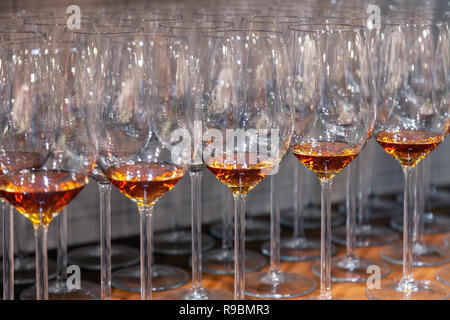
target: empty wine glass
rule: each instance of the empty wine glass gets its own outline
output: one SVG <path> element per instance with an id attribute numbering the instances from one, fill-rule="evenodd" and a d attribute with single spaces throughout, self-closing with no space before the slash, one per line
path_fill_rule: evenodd
<path id="1" fill-rule="evenodd" d="M 373 129 L 375 114 L 375 104 L 370 95 L 370 89 L 373 87 L 369 54 L 364 31 L 361 27 L 343 24 L 312 24 L 306 25 L 290 26 L 293 49 L 293 73 L 297 96 L 295 129 L 292 143 L 292 152 L 305 166 L 317 174 L 320 180 L 322 189 L 322 209 L 320 278 L 320 294 L 317 299 L 334 299 L 331 294 L 331 249 L 331 189 L 332 179 L 358 155 L 368 140 Z"/>
<path id="2" fill-rule="evenodd" d="M 416 206 L 414 202 L 414 178 L 417 164 L 431 152 L 442 141 L 446 129 L 445 124 L 444 101 L 447 85 L 446 73 L 447 66 L 441 64 L 443 55 L 447 56 L 448 52 L 443 44 L 447 44 L 448 39 L 441 23 L 412 21 L 401 24 L 387 26 L 384 41 L 384 59 L 379 61 L 379 75 L 384 81 L 384 86 L 380 88 L 383 92 L 386 102 L 378 107 L 375 137 L 378 143 L 401 164 L 404 176 L 404 188 L 403 269 L 402 279 L 386 280 L 381 281 L 381 287 L 367 289 L 366 294 L 373 299 L 403 299 L 414 300 L 443 299 L 447 296 L 447 292 L 444 288 L 425 280 L 416 280 L 413 276 L 413 256 L 412 252 L 413 240 L 412 217 Z"/>

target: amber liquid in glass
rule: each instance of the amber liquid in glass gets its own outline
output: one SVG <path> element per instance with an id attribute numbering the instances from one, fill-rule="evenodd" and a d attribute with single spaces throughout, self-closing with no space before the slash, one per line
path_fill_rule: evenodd
<path id="1" fill-rule="evenodd" d="M 2 175 L 0 178 L 0 194 L 21 213 L 31 220 L 34 225 L 48 225 L 51 221 L 83 188 L 88 182 L 88 178 L 83 175 L 68 171 L 50 170 L 21 170 Z"/>
<path id="2" fill-rule="evenodd" d="M 232 156 L 233 160 L 230 161 L 225 155 L 218 157 L 214 157 L 210 159 L 209 163 L 206 164 L 208 168 L 216 177 L 220 181 L 230 188 L 233 193 L 246 193 L 253 188 L 273 170 L 274 166 L 271 161 L 264 161 L 258 162 L 256 156 L 254 157 L 255 161 L 250 161 L 250 156 L 246 154 L 242 156 L 243 160 L 241 164 L 239 156 L 236 154 Z"/>
<path id="3" fill-rule="evenodd" d="M 292 152 L 298 159 L 301 162 L 309 169 L 318 174 L 319 179 L 330 179 L 348 165 L 359 153 L 359 149 L 357 146 L 343 142 L 323 141 L 312 141 L 306 142 L 294 146 Z"/>
<path id="4" fill-rule="evenodd" d="M 385 151 L 393 156 L 403 166 L 415 166 L 418 162 L 429 154 L 442 140 L 442 135 L 434 134 L 428 131 L 416 130 L 399 130 L 397 131 L 389 132 L 385 131 L 379 132 L 376 136 L 377 142 L 383 147 Z"/>
<path id="5" fill-rule="evenodd" d="M 127 164 L 116 167 L 111 167 L 107 170 L 106 175 L 113 185 L 117 187 L 122 193 L 139 205 L 153 205 L 159 198 L 172 189 L 175 185 L 184 175 L 184 171 L 175 165 L 162 162 L 158 163 L 143 163 Z"/>

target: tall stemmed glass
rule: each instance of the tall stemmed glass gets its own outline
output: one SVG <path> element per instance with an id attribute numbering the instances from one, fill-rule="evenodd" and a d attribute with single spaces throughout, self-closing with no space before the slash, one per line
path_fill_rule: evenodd
<path id="1" fill-rule="evenodd" d="M 201 253 L 194 250 L 194 247 L 200 250 L 206 250 L 211 249 L 214 245 L 214 241 L 209 235 L 203 235 L 197 239 L 196 231 L 201 232 L 201 223 L 202 211 L 194 212 L 201 209 L 201 194 L 192 198 L 191 216 L 192 222 L 191 234 L 181 230 L 178 224 L 179 218 L 174 220 L 175 231 L 161 234 L 155 237 L 155 251 L 166 254 L 185 254 L 192 251 L 192 254 L 198 256 L 191 262 L 197 262 L 197 265 L 192 265 L 192 276 L 193 285 L 199 280 L 195 279 L 201 274 Z M 158 28 L 161 33 L 185 37 L 187 39 L 189 64 L 191 76 L 195 79 L 198 73 L 198 65 L 199 61 L 198 57 L 199 49 L 198 42 L 202 32 L 222 28 L 231 28 L 234 24 L 228 21 L 208 20 L 203 21 L 195 20 L 189 21 L 172 21 L 162 22 Z M 200 190 L 201 181 L 201 173 L 199 169 L 201 165 L 201 157 L 199 161 L 198 145 L 193 139 L 192 163 L 196 166 L 190 166 L 190 172 L 195 173 L 200 176 L 199 178 L 191 176 L 191 190 Z M 195 109 L 197 108 L 198 102 L 192 97 L 190 105 L 191 113 L 189 128 L 192 137 L 197 135 L 195 124 L 198 119 L 198 113 Z M 193 296 L 201 296 L 201 294 L 196 294 Z M 194 226 L 199 229 L 195 231 Z M 193 243 L 198 240 L 198 243 Z"/>
<path id="2" fill-rule="evenodd" d="M 101 196 L 101 249 L 103 253 L 98 253 L 99 247 L 91 247 L 90 253 L 86 257 L 86 252 L 81 248 L 76 251 L 77 261 L 83 261 L 93 267 L 98 268 L 98 260 L 101 256 L 102 283 L 104 283 L 102 296 L 108 299 L 111 297 L 111 285 L 120 289 L 135 292 L 140 292 L 141 288 L 141 270 L 140 266 L 133 266 L 136 262 L 134 258 L 134 249 L 124 246 L 110 245 L 110 207 L 108 199 L 111 191 L 111 183 L 99 166 L 95 167 L 92 177 L 98 182 Z M 93 49 L 89 52 L 98 52 L 105 43 L 100 40 L 104 39 L 114 37 L 123 32 L 128 33 L 137 31 L 136 24 L 140 27 L 140 22 L 136 20 L 126 20 L 133 25 L 100 25 L 83 28 L 78 32 L 74 32 L 81 41 L 87 41 Z M 175 288 L 185 284 L 189 280 L 189 276 L 183 269 L 172 266 L 155 264 L 152 259 L 152 290 L 157 291 Z M 113 261 L 107 260 L 116 258 L 116 263 L 120 261 L 123 266 L 131 266 L 114 271 L 111 275 L 111 267 L 115 268 L 119 267 Z M 91 94 L 90 97 L 97 97 L 101 91 L 107 98 L 107 94 L 103 88 L 98 88 L 97 94 Z M 98 64 L 104 66 L 101 72 L 105 72 L 105 67 L 106 63 L 94 62 L 94 66 Z M 97 78 L 94 73 L 92 79 L 104 79 L 104 75 L 100 74 Z M 173 47 L 174 52 L 182 46 L 178 46 Z M 108 250 L 112 251 L 109 259 Z M 90 70 L 96 70 L 93 66 Z M 97 86 L 104 82 L 100 81 Z M 75 254 L 71 258 L 75 259 Z"/>
<path id="3" fill-rule="evenodd" d="M 330 270 L 331 264 L 330 250 L 331 242 L 331 189 L 333 178 L 357 156 L 366 143 L 373 129 L 375 113 L 375 105 L 369 97 L 371 82 L 370 64 L 367 45 L 363 28 L 351 25 L 337 24 L 321 25 L 305 25 L 291 26 L 293 51 L 293 68 L 296 92 L 300 103 L 295 103 L 296 111 L 296 125 L 292 143 L 292 152 L 304 165 L 318 175 L 322 189 L 321 259 L 320 264 L 320 294 L 317 299 L 332 299 Z"/>
<path id="4" fill-rule="evenodd" d="M 280 259 L 292 261 L 301 261 L 315 259 L 320 257 L 320 241 L 308 240 L 305 236 L 303 226 L 303 198 L 299 198 L 302 194 L 303 190 L 299 188 L 299 174 L 298 166 L 295 166 L 293 175 L 294 179 L 294 206 L 295 210 L 294 221 L 294 235 L 292 238 L 276 239 L 276 235 L 280 235 L 279 228 L 280 220 L 275 220 L 271 230 L 275 233 L 271 235 L 271 241 L 264 243 L 262 247 L 262 252 L 267 255 L 271 256 L 272 260 Z M 295 16 L 256 16 L 243 19 L 243 25 L 251 29 L 260 29 L 278 31 L 282 33 L 285 42 L 287 41 L 288 35 L 288 26 L 293 24 L 306 23 L 311 22 L 311 18 L 307 18 Z M 273 267 L 278 270 L 271 270 L 280 275 L 279 262 L 273 261 Z M 291 52 L 287 51 L 289 62 L 292 62 Z M 294 289 L 299 293 L 304 291 L 299 286 Z M 273 188 L 275 185 L 271 183 L 270 193 L 276 192 Z M 270 293 L 278 296 L 283 295 L 279 292 Z M 272 249 L 280 251 L 275 254 Z M 295 293 L 291 292 L 285 294 L 290 295 Z M 250 293 L 249 288 L 246 292 Z M 280 286 L 276 287 L 280 290 Z"/>
<path id="5" fill-rule="evenodd" d="M 259 183 L 267 175 L 276 174 L 277 167 L 289 146 L 293 124 L 293 110 L 289 100 L 292 96 L 289 84 L 285 46 L 280 33 L 268 31 L 240 29 L 242 30 L 220 31 L 206 33 L 203 40 L 205 53 L 201 74 L 202 106 L 204 126 L 204 142 L 209 142 L 203 153 L 204 162 L 213 174 L 232 191 L 235 202 L 235 252 L 234 299 L 244 299 L 246 287 L 245 281 L 245 203 L 247 192 Z M 276 200 L 271 203 L 276 207 Z"/>
<path id="6" fill-rule="evenodd" d="M 79 105 L 78 89 L 72 80 L 83 74 L 75 76 L 81 62 L 77 50 L 69 51 L 70 60 L 65 50 L 54 50 L 55 43 L 41 40 L 13 41 L 3 47 L 6 59 L 2 60 L 2 71 L 9 80 L 2 93 L 2 110 L 1 163 L 4 173 L 0 181 L 0 190 L 4 198 L 14 206 L 33 223 L 36 239 L 36 296 L 38 300 L 48 298 L 47 247 L 47 230 L 51 221 L 83 188 L 87 184 L 89 175 L 95 161 L 96 154 L 90 134 L 93 130 L 90 121 L 89 110 Z M 6 169 L 9 163 L 17 163 L 16 158 L 21 158 L 20 166 L 10 170 Z"/>
<path id="7" fill-rule="evenodd" d="M 151 299 L 152 293 L 152 227 L 151 222 L 154 204 L 184 176 L 186 167 L 178 163 L 178 154 L 167 149 L 157 129 L 184 125 L 183 108 L 186 101 L 187 84 L 189 80 L 183 51 L 184 45 L 182 39 L 144 33 L 121 32 L 106 38 L 104 44 L 105 78 L 105 95 L 99 111 L 99 122 L 96 126 L 99 139 L 99 163 L 105 175 L 120 191 L 137 204 L 140 215 L 141 231 L 141 300 Z"/>
<path id="8" fill-rule="evenodd" d="M 14 300 L 14 275 L 15 271 L 14 250 L 14 226 L 13 207 L 9 207 L 5 199 L 0 195 L 1 208 L 3 227 L 3 240 L 2 247 L 3 257 L 2 261 L 3 281 L 3 300 Z M 0 44 L 7 43 L 14 41 L 22 41 L 28 39 L 40 40 L 44 41 L 45 39 L 43 34 L 28 32 L 13 32 L 6 30 L 2 30 L 0 33 Z M 8 163 L 8 168 L 3 165 L 0 168 L 0 178 L 4 171 L 14 169 L 14 163 Z M 6 70 L 1 69 L 3 81 L 7 81 L 6 75 L 7 77 Z M 0 51 L 3 61 L 9 53 L 8 51 Z M 8 102 L 3 100 L 8 98 L 2 94 L 1 99 L 1 104 L 5 104 Z M 20 156 L 17 161 L 19 166 L 22 165 Z"/>
<path id="9" fill-rule="evenodd" d="M 200 87 L 198 83 L 201 76 L 200 72 L 201 50 L 199 43 L 202 32 L 214 30 L 221 28 L 230 28 L 233 23 L 216 21 L 182 21 L 178 22 L 160 24 L 160 31 L 166 34 L 185 37 L 187 40 L 187 54 L 186 58 L 189 65 L 190 82 L 189 89 L 189 99 L 187 107 L 187 129 L 191 137 L 191 164 L 189 170 L 191 181 L 191 219 L 192 223 L 191 230 L 192 258 L 191 256 L 192 274 L 192 287 L 189 289 L 170 292 L 160 297 L 163 299 L 180 299 L 193 300 L 216 299 L 228 299 L 232 295 L 222 290 L 204 289 L 202 285 L 202 243 L 203 239 L 201 229 L 202 218 L 201 193 L 201 183 L 203 174 L 202 147 L 202 138 L 201 134 L 202 122 L 202 115 L 199 102 L 200 98 Z"/>
<path id="10" fill-rule="evenodd" d="M 106 247 L 105 238 L 110 239 L 110 234 L 106 235 L 103 232 L 110 232 L 110 223 L 105 220 L 110 220 L 111 214 L 110 201 L 111 189 L 111 185 L 109 181 L 104 175 L 97 163 L 90 177 L 97 183 L 100 201 L 99 212 L 99 221 L 98 230 L 101 230 L 100 235 L 100 243 L 96 245 L 82 246 L 72 250 L 68 254 L 68 261 L 85 269 L 92 270 L 102 270 L 101 257 L 101 242 Z M 81 28 L 71 30 L 67 29 L 64 31 L 75 40 L 85 43 L 88 48 L 95 49 L 101 48 L 100 39 L 106 37 L 111 33 L 116 33 L 117 29 L 114 25 L 109 26 L 103 25 L 94 26 L 92 18 L 85 18 L 81 23 Z M 101 72 L 99 57 L 99 52 L 95 50 L 87 50 L 84 55 L 86 62 L 86 67 L 89 72 L 89 83 L 84 86 L 86 93 L 83 102 L 92 107 L 99 105 L 97 99 L 101 98 L 103 94 L 103 90 L 102 83 L 97 81 L 102 77 L 96 73 Z M 129 246 L 113 244 L 115 245 L 108 245 L 110 251 L 111 261 L 109 267 L 103 266 L 103 270 L 110 268 L 114 269 L 136 264 L 139 262 L 139 251 Z M 128 30 L 137 29 L 133 26 L 124 25 L 122 29 Z M 61 23 L 65 24 L 65 20 Z"/>
<path id="11" fill-rule="evenodd" d="M 93 282 L 85 281 L 83 288 L 71 290 L 66 286 L 67 274 L 67 213 L 65 209 L 58 215 L 56 222 L 57 226 L 57 257 L 56 280 L 49 282 L 49 300 L 60 299 L 68 300 L 73 299 L 97 299 L 99 295 L 99 286 Z M 32 30 L 45 33 L 52 42 L 53 46 L 52 50 L 56 52 L 63 52 L 69 59 L 74 51 L 77 55 L 81 55 L 83 50 L 76 41 L 63 40 L 67 39 L 65 30 L 67 23 L 67 17 L 50 17 L 31 18 L 24 21 L 25 27 Z M 21 292 L 20 298 L 26 300 L 35 299 L 36 291 L 34 287 L 29 287 Z M 84 17 L 81 21 L 82 24 L 89 23 L 94 23 L 94 21 Z M 73 81 L 69 84 L 74 87 L 78 85 L 74 79 L 69 79 Z M 71 67 L 69 64 L 62 67 L 67 68 Z M 71 62 L 76 64 L 76 61 Z"/>
<path id="12" fill-rule="evenodd" d="M 370 218 L 374 215 L 380 216 L 380 210 L 385 214 L 391 215 L 399 212 L 400 208 L 394 201 L 382 201 L 377 196 L 373 196 L 370 191 L 373 178 L 371 172 L 376 164 L 373 163 L 374 156 L 373 151 L 375 144 L 369 140 L 368 145 L 359 156 L 358 164 L 353 168 L 359 172 L 355 175 L 356 181 L 356 194 L 351 196 L 356 196 L 356 219 L 353 224 L 353 219 L 350 220 L 351 224 L 333 229 L 332 241 L 341 245 L 347 245 L 347 251 L 349 251 L 348 234 L 355 234 L 353 247 L 361 247 L 380 246 L 394 242 L 399 238 L 398 233 L 385 226 L 372 225 Z M 372 70 L 375 80 L 375 86 L 372 91 L 378 94 L 381 83 L 378 78 L 376 67 L 380 58 L 381 50 L 379 41 L 382 37 L 383 29 L 380 30 L 370 25 L 371 21 L 366 17 L 354 16 L 342 13 L 335 16 L 322 16 L 319 18 L 328 23 L 347 23 L 359 25 L 365 28 L 368 46 L 371 54 L 372 66 Z M 362 272 L 360 276 L 365 276 Z"/>
<path id="13" fill-rule="evenodd" d="M 426 280 L 415 280 L 413 276 L 413 256 L 412 251 L 413 239 L 412 218 L 415 207 L 413 194 L 414 190 L 413 179 L 416 169 L 416 165 L 432 151 L 442 140 L 446 130 L 443 98 L 446 91 L 442 89 L 442 84 L 446 84 L 446 66 L 439 63 L 441 55 L 447 55 L 442 46 L 448 39 L 446 33 L 442 31 L 442 24 L 433 22 L 421 23 L 410 22 L 403 25 L 388 26 L 385 39 L 384 60 L 380 61 L 380 76 L 387 79 L 386 84 L 383 89 L 387 98 L 391 97 L 391 102 L 380 107 L 378 111 L 375 136 L 378 143 L 401 164 L 404 175 L 404 217 L 403 240 L 403 275 L 401 279 L 381 281 L 381 287 L 371 289 L 367 288 L 367 295 L 373 299 L 406 299 L 410 300 L 425 299 L 444 299 L 447 295 L 447 290 Z"/>

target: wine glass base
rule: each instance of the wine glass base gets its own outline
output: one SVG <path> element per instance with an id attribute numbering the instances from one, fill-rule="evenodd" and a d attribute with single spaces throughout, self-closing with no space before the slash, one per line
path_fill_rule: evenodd
<path id="1" fill-rule="evenodd" d="M 356 241 L 355 243 L 357 247 L 364 247 L 381 246 L 395 242 L 399 239 L 399 234 L 386 227 L 380 226 L 362 226 L 364 227 L 357 226 L 355 232 L 356 230 Z M 347 230 L 345 226 L 334 229 L 332 232 L 332 241 L 345 247 L 346 243 Z"/>
<path id="2" fill-rule="evenodd" d="M 35 257 L 24 257 L 20 258 L 15 258 L 14 271 L 14 285 L 30 285 L 35 283 L 36 279 L 35 261 Z M 48 279 L 51 280 L 56 278 L 56 264 L 53 260 L 48 260 Z M 3 264 L 1 259 L 0 262 L 0 274 L 4 273 L 3 272 Z M 3 277 L 0 277 L 0 285 L 3 281 Z"/>
<path id="3" fill-rule="evenodd" d="M 55 280 L 53 281 L 49 281 L 48 286 L 48 300 L 100 300 L 100 287 L 98 284 L 88 281 L 81 281 L 80 285 L 80 289 L 69 289 L 65 282 L 60 283 Z M 36 288 L 34 285 L 23 290 L 20 294 L 20 300 L 36 300 Z"/>
<path id="4" fill-rule="evenodd" d="M 218 249 L 214 250 L 208 251 L 202 254 L 202 272 L 207 273 L 224 275 L 227 274 L 234 274 L 234 250 Z M 264 267 L 267 262 L 266 258 L 262 255 L 253 251 L 246 250 L 246 254 L 245 261 L 246 272 L 253 272 L 258 270 Z M 191 265 L 191 259 L 189 259 L 189 265 Z"/>
<path id="5" fill-rule="evenodd" d="M 245 222 L 245 241 L 247 242 L 268 240 L 270 237 L 270 224 L 269 222 L 252 219 L 247 219 Z M 210 231 L 213 236 L 221 240 L 223 236 L 223 223 L 219 223 L 211 226 Z"/>
<path id="6" fill-rule="evenodd" d="M 311 240 L 304 238 L 282 238 L 280 241 L 280 259 L 284 261 L 306 261 L 318 259 L 320 258 L 320 240 Z M 271 254 L 270 249 L 270 242 L 267 242 L 262 245 L 262 253 L 265 255 L 270 257 Z M 333 244 L 331 247 L 331 255 L 334 255 L 336 252 L 336 248 Z"/>
<path id="7" fill-rule="evenodd" d="M 437 189 L 433 189 L 430 193 L 430 199 L 433 206 L 434 207 L 445 207 L 449 205 L 450 205 L 450 192 Z"/>
<path id="8" fill-rule="evenodd" d="M 402 205 L 393 200 L 384 199 L 377 196 L 373 197 L 370 197 L 367 204 L 368 207 L 371 211 L 369 218 L 379 219 L 391 217 L 397 214 L 401 214 L 403 209 Z"/>
<path id="9" fill-rule="evenodd" d="M 418 267 L 423 266 L 436 266 L 445 264 L 450 262 L 450 249 L 443 246 L 432 244 L 426 243 L 421 244 L 414 244 L 412 249 L 413 255 L 413 265 Z M 402 243 L 397 243 L 386 247 L 381 250 L 380 254 L 383 259 L 391 263 L 400 265 L 403 264 L 403 247 Z"/>
<path id="10" fill-rule="evenodd" d="M 249 296 L 264 299 L 278 299 L 300 297 L 308 294 L 315 290 L 316 287 L 316 283 L 314 279 L 298 274 L 281 272 L 275 275 L 270 272 L 259 272 L 255 273 L 246 274 L 245 285 L 245 294 Z"/>
<path id="11" fill-rule="evenodd" d="M 349 300 L 341 297 L 329 296 L 326 297 L 322 296 L 318 295 L 320 296 L 313 296 L 302 299 L 303 300 Z"/>
<path id="12" fill-rule="evenodd" d="M 438 216 L 427 213 L 429 214 L 424 214 L 423 219 L 423 234 L 436 234 L 450 232 L 450 217 Z M 396 231 L 403 232 L 403 218 L 401 217 L 391 219 L 390 223 L 390 227 Z"/>
<path id="13" fill-rule="evenodd" d="M 450 286 L 450 266 L 446 266 L 438 270 L 435 275 L 436 279 L 441 282 L 448 286 Z"/>
<path id="14" fill-rule="evenodd" d="M 370 266 L 375 266 L 379 268 L 379 272 L 380 278 L 385 278 L 390 272 L 390 266 L 384 262 L 371 259 L 355 257 L 336 257 L 331 259 L 331 280 L 335 282 L 365 282 L 368 278 L 372 276 L 372 272 L 368 272 Z M 316 262 L 312 267 L 312 273 L 320 278 L 320 262 Z"/>
<path id="15" fill-rule="evenodd" d="M 320 228 L 321 224 L 321 211 L 320 207 L 305 207 L 303 214 L 303 229 L 316 229 Z M 280 224 L 285 227 L 289 228 L 293 228 L 294 224 L 294 213 L 293 209 L 289 209 L 280 211 Z M 345 222 L 345 218 L 333 209 L 331 221 L 331 225 L 333 228 L 341 225 Z"/>
<path id="16" fill-rule="evenodd" d="M 93 245 L 77 248 L 68 252 L 68 260 L 70 264 L 78 265 L 80 268 L 97 271 L 101 269 L 100 245 Z M 121 268 L 137 264 L 140 260 L 140 252 L 136 249 L 128 246 L 118 245 L 111 245 L 111 268 L 114 269 Z"/>
<path id="17" fill-rule="evenodd" d="M 448 294 L 446 290 L 440 286 L 432 283 L 426 280 L 418 280 L 414 281 L 410 284 L 405 285 L 401 280 L 396 279 L 394 280 L 382 280 L 379 288 L 369 288 L 366 290 L 366 294 L 370 299 L 377 300 L 442 300 L 447 298 Z"/>
<path id="18" fill-rule="evenodd" d="M 154 298 L 157 300 L 233 300 L 233 294 L 229 292 L 223 290 L 215 289 L 203 289 L 199 291 L 194 291 L 191 289 L 183 289 L 179 290 L 173 290 L 166 292 L 162 293 Z"/>
<path id="19" fill-rule="evenodd" d="M 160 291 L 178 288 L 179 287 L 185 284 L 189 281 L 189 274 L 182 269 L 170 266 L 157 264 L 152 266 L 152 291 Z M 112 273 L 112 286 L 121 290 L 135 292 L 140 292 L 140 266 L 135 266 L 118 270 Z"/>
<path id="20" fill-rule="evenodd" d="M 192 237 L 191 232 L 183 230 L 181 231 L 173 231 L 159 234 L 155 234 L 153 238 L 153 252 L 166 255 L 179 255 L 190 254 L 192 249 L 191 239 Z M 213 238 L 206 234 L 202 234 L 202 252 L 210 249 L 214 246 L 215 242 Z"/>

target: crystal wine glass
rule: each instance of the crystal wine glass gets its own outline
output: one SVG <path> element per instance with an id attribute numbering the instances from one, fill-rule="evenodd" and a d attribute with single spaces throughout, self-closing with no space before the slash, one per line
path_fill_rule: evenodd
<path id="1" fill-rule="evenodd" d="M 278 165 L 288 149 L 292 133 L 293 119 L 292 105 L 288 103 L 291 93 L 287 70 L 288 59 L 280 32 L 240 29 L 238 30 L 210 32 L 206 33 L 202 42 L 205 55 L 201 75 L 202 105 L 204 128 L 203 140 L 206 145 L 203 154 L 203 160 L 212 173 L 233 192 L 235 203 L 235 242 L 234 299 L 243 299 L 246 291 L 245 278 L 245 203 L 247 192 L 259 183 L 265 176 L 276 174 Z M 278 212 L 274 198 L 274 214 Z M 309 287 L 314 288 L 315 284 L 312 280 Z"/>
<path id="2" fill-rule="evenodd" d="M 178 159 L 178 154 L 171 151 L 159 137 L 157 130 L 159 125 L 183 125 L 183 106 L 186 101 L 186 95 L 188 76 L 183 50 L 184 46 L 182 39 L 147 33 L 121 32 L 105 39 L 104 47 L 105 75 L 105 95 L 100 108 L 96 129 L 98 134 L 99 158 L 98 162 L 105 175 L 120 191 L 137 204 L 141 219 L 141 300 L 152 299 L 152 230 L 151 221 L 154 205 L 159 198 L 172 189 L 184 175 L 186 168 Z"/>
<path id="3" fill-rule="evenodd" d="M 375 131 L 375 138 L 385 151 L 396 159 L 402 167 L 404 178 L 404 194 L 403 263 L 403 275 L 401 279 L 387 280 L 382 281 L 380 288 L 368 288 L 366 292 L 371 299 L 403 299 L 414 300 L 443 299 L 447 296 L 447 292 L 444 288 L 425 280 L 416 280 L 413 276 L 413 257 L 412 250 L 413 242 L 412 217 L 415 209 L 414 196 L 414 180 L 416 165 L 431 152 L 435 149 L 442 140 L 445 133 L 444 99 L 446 80 L 446 66 L 441 64 L 443 55 L 449 55 L 444 47 L 448 39 L 441 23 L 429 22 L 412 22 L 387 26 L 385 41 L 384 59 L 379 62 L 379 76 L 386 80 L 382 88 L 384 96 L 389 98 L 386 103 L 379 106 L 377 114 L 377 123 Z"/>
<path id="4" fill-rule="evenodd" d="M 322 209 L 320 278 L 320 294 L 317 299 L 334 299 L 331 294 L 330 256 L 331 236 L 331 187 L 334 176 L 354 160 L 366 143 L 372 133 L 375 116 L 375 105 L 369 95 L 372 82 L 367 44 L 363 28 L 354 25 L 338 24 L 313 24 L 307 25 L 290 26 L 293 49 L 293 65 L 295 86 L 299 102 L 295 104 L 296 108 L 296 117 L 294 134 L 292 143 L 292 152 L 304 165 L 318 175 L 322 189 Z"/>
<path id="5" fill-rule="evenodd" d="M 36 239 L 36 296 L 38 300 L 48 298 L 47 247 L 47 229 L 52 220 L 86 185 L 95 160 L 96 154 L 91 135 L 90 111 L 79 104 L 79 93 L 76 78 L 83 75 L 81 71 L 75 78 L 75 73 L 81 70 L 82 63 L 77 47 L 66 50 L 58 50 L 59 45 L 52 41 L 31 39 L 24 41 L 12 41 L 2 46 L 6 57 L 1 61 L 8 61 L 8 65 L 2 65 L 3 76 L 10 80 L 2 90 L 2 109 L 1 164 L 4 174 L 0 182 L 0 189 L 4 198 L 14 206 L 33 223 Z M 14 168 L 9 167 L 14 162 Z"/>

